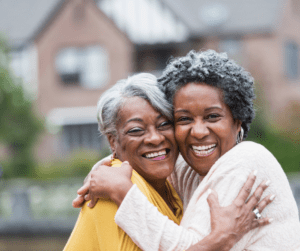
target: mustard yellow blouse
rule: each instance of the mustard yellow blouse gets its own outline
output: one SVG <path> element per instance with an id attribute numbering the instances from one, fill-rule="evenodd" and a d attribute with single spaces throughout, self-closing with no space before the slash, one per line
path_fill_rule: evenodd
<path id="1" fill-rule="evenodd" d="M 114 202 L 110 200 L 99 199 L 97 203 L 93 209 L 87 207 L 88 202 L 86 202 L 82 208 L 75 226 L 71 235 L 64 249 L 64 251 L 111 251 L 115 250 L 118 251 L 133 251 L 140 250 L 139 248 L 121 228 L 115 223 L 114 218 L 118 208 Z M 182 203 L 178 195 L 172 186 L 167 182 L 166 184 L 168 189 L 170 202 L 173 204 L 176 209 L 175 215 L 155 189 L 142 177 L 137 172 L 133 170 L 132 176 L 131 180 L 144 194 L 152 204 L 156 206 L 161 213 L 167 216 L 177 224 L 179 224 L 182 218 L 183 211 Z M 116 159 L 112 162 L 112 166 L 116 167 L 120 167 L 122 162 Z"/>

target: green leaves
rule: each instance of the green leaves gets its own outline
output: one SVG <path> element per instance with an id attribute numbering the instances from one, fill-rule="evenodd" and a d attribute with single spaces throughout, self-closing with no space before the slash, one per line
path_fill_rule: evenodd
<path id="1" fill-rule="evenodd" d="M 33 108 L 33 104 L 31 100 L 26 99 L 21 80 L 15 77 L 10 69 L 9 64 L 8 48 L 5 43 L 0 40 L 0 142 L 5 148 L 8 155 L 5 160 L 5 164 L 4 177 L 12 176 L 23 177 L 28 175 L 32 172 L 34 164 L 33 150 L 33 146 L 39 133 L 43 130 L 43 124 L 36 116 Z M 1 162 L 4 161 L 0 159 Z"/>

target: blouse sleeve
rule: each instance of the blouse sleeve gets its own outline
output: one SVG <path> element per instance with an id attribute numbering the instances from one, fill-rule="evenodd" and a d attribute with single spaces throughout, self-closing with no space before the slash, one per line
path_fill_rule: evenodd
<path id="1" fill-rule="evenodd" d="M 139 190 L 135 184 L 126 195 L 115 216 L 115 221 L 131 238 L 142 250 L 152 251 L 163 250 L 167 251 L 176 250 L 181 251 L 198 242 L 198 239 L 196 234 L 176 224 L 167 217 L 161 214 L 155 206 L 151 204 L 140 190 Z"/>

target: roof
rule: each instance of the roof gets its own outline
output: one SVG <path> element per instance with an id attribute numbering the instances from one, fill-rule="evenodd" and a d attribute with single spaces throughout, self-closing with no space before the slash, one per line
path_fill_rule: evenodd
<path id="1" fill-rule="evenodd" d="M 177 15 L 189 28 L 192 36 L 197 37 L 219 34 L 217 35 L 260 33 L 267 33 L 275 30 L 283 12 L 282 10 L 288 1 L 284 0 L 210 0 L 212 1 L 204 0 L 163 0 Z"/>
<path id="2" fill-rule="evenodd" d="M 127 26 L 125 32 L 137 30 L 142 32 L 134 32 L 135 36 L 130 36 L 133 41 L 137 43 L 134 38 L 138 34 L 144 35 L 147 43 L 156 43 L 162 39 L 157 34 L 154 36 L 154 27 L 164 27 L 160 29 L 157 29 L 157 33 L 161 33 L 166 36 L 166 41 L 169 42 L 174 40 L 174 33 L 176 38 L 181 37 L 183 41 L 189 34 L 193 37 L 201 37 L 209 35 L 217 35 L 260 33 L 268 33 L 273 31 L 281 17 L 282 9 L 287 0 L 184 0 L 155 0 L 155 6 L 160 1 L 170 9 L 175 14 L 176 20 L 167 13 L 163 15 L 169 18 L 161 18 L 153 12 L 149 17 L 156 16 L 149 24 L 153 24 L 150 28 L 143 27 L 143 22 L 136 22 L 134 27 Z M 0 0 L 0 32 L 5 33 L 11 46 L 15 48 L 20 47 L 33 40 L 37 34 L 41 31 L 65 1 L 63 0 Z M 114 13 L 111 18 L 127 14 L 127 10 L 119 13 L 109 7 Z M 111 6 L 116 6 L 112 0 L 102 1 L 98 3 L 111 3 Z M 179 23 L 179 28 L 170 24 L 180 22 L 184 22 L 184 26 Z M 170 20 L 175 20 L 169 24 L 163 19 Z M 146 7 L 150 11 L 154 11 L 154 7 Z M 127 9 L 131 7 L 123 0 Z M 153 20 L 160 20 L 159 23 L 154 23 Z M 149 30 L 149 33 L 147 37 L 145 31 Z M 147 4 L 138 6 L 144 8 Z M 157 36 L 159 39 L 149 39 Z M 125 23 L 132 23 L 130 20 Z M 171 37 L 167 37 L 168 32 Z M 139 0 L 134 3 L 141 2 Z M 113 20 L 118 24 L 117 20 Z M 171 33 L 172 29 L 175 32 Z"/>
<path id="3" fill-rule="evenodd" d="M 17 48 L 25 44 L 26 42 L 31 40 L 34 36 L 44 25 L 49 19 L 56 11 L 64 1 L 60 0 L 0 0 L 0 32 L 4 34 L 7 38 L 10 45 L 13 47 Z"/>

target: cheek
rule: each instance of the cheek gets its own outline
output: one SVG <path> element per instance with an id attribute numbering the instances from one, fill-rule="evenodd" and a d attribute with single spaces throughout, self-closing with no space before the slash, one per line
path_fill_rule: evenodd
<path id="1" fill-rule="evenodd" d="M 186 135 L 186 129 L 185 131 L 184 127 L 180 126 L 177 126 L 175 129 L 175 138 L 178 144 L 179 144 L 185 141 Z"/>
<path id="2" fill-rule="evenodd" d="M 223 147 L 222 152 L 224 153 L 231 149 L 236 143 L 237 132 L 237 128 L 233 125 L 232 124 L 228 124 L 228 125 L 219 131 L 221 137 L 220 137 L 222 141 L 221 144 Z M 225 130 L 224 128 L 230 128 L 229 130 Z"/>

